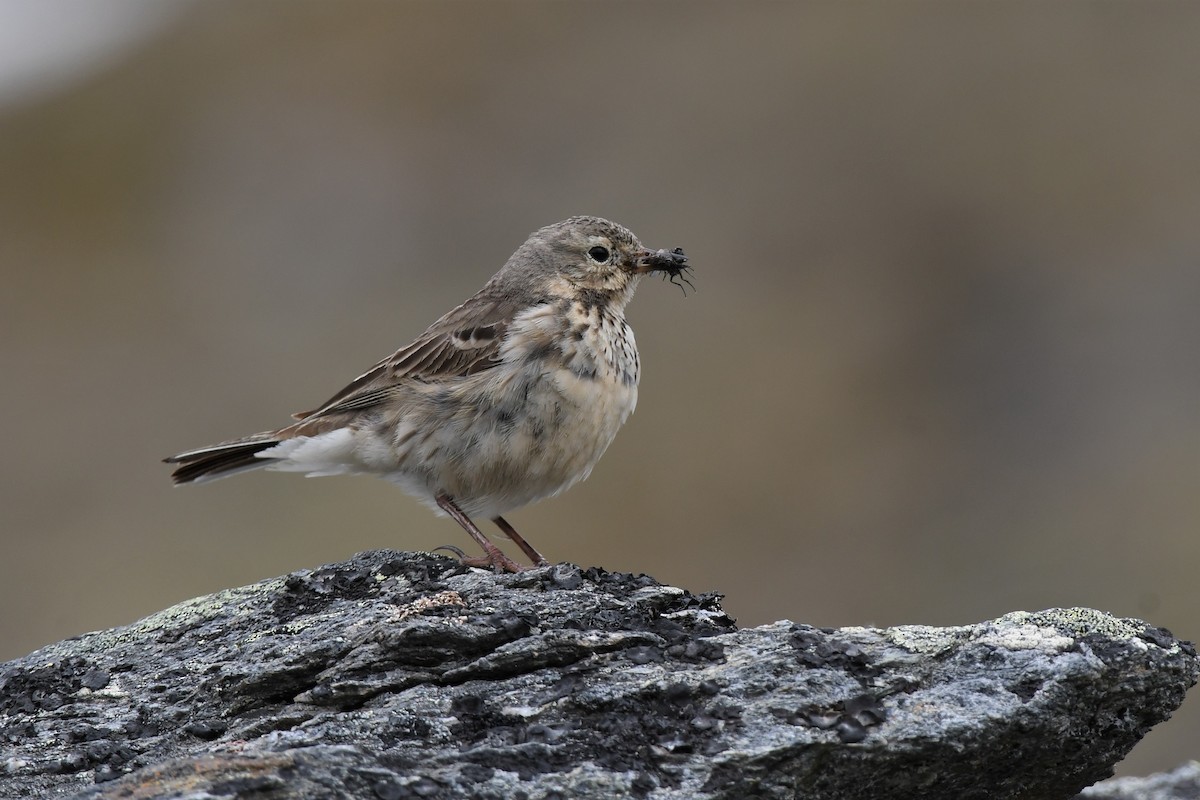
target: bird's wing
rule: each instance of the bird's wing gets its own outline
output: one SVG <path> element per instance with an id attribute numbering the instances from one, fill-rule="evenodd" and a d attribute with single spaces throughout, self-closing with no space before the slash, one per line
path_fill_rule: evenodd
<path id="1" fill-rule="evenodd" d="M 446 314 L 410 344 L 380 362 L 346 386 L 313 411 L 301 412 L 292 416 L 299 420 L 310 420 L 332 414 L 365 408 L 385 402 L 394 395 L 404 381 L 469 375 L 492 368 L 499 363 L 500 345 L 518 308 L 507 296 L 486 297 L 478 295 Z"/>

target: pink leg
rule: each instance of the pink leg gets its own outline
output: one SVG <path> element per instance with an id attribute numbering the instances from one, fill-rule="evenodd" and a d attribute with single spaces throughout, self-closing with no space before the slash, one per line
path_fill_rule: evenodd
<path id="1" fill-rule="evenodd" d="M 499 572 L 522 572 L 524 567 L 510 559 L 480 531 L 464 512 L 457 506 L 449 496 L 440 492 L 435 498 L 438 505 L 458 523 L 481 546 L 485 553 L 485 557 L 475 558 L 462 558 L 462 562 L 469 566 L 490 567 Z"/>
<path id="2" fill-rule="evenodd" d="M 532 546 L 523 539 L 511 524 L 506 521 L 503 517 L 497 516 L 492 520 L 502 531 L 506 536 L 512 540 L 533 563 L 536 566 L 544 566 L 548 564 L 545 558 Z"/>

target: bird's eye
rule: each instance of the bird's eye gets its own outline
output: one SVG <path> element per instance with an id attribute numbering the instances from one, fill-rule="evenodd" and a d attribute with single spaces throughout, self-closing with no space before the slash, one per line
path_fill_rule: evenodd
<path id="1" fill-rule="evenodd" d="M 588 250 L 588 254 L 590 258 L 598 263 L 604 263 L 608 261 L 610 256 L 610 253 L 608 249 L 602 246 L 597 245 Z"/>

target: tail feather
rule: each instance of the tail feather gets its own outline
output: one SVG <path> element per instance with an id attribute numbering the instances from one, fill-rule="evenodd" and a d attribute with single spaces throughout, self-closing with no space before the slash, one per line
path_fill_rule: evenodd
<path id="1" fill-rule="evenodd" d="M 221 444 L 186 452 L 164 459 L 166 463 L 182 464 L 172 474 L 173 482 L 178 485 L 215 479 L 268 465 L 269 460 L 258 458 L 257 454 L 280 443 L 281 438 L 268 434 L 260 436 Z"/>

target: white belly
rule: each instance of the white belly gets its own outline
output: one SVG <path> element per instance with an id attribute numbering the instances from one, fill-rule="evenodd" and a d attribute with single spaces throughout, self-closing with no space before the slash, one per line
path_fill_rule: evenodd
<path id="1" fill-rule="evenodd" d="M 441 464 L 440 474 L 414 476 L 407 470 L 390 478 L 432 505 L 432 492 L 446 491 L 467 514 L 490 518 L 559 493 L 587 477 L 637 403 L 637 386 L 612 379 L 579 377 L 568 369 L 558 369 L 535 380 L 523 394 L 525 402 L 517 409 L 480 413 L 431 435 L 416 448 L 425 453 L 416 460 Z"/>

